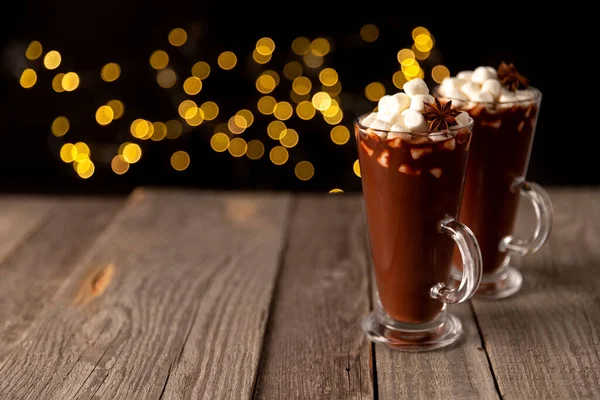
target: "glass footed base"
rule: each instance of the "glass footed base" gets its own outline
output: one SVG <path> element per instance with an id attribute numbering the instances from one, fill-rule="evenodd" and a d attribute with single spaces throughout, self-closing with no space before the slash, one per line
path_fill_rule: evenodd
<path id="1" fill-rule="evenodd" d="M 481 283 L 474 297 L 485 299 L 499 299 L 508 297 L 518 292 L 521 288 L 523 279 L 521 273 L 514 267 L 507 265 L 498 272 L 491 274 L 483 274 Z M 455 285 L 459 285 L 461 278 L 461 272 L 453 269 L 452 275 Z"/>
<path id="2" fill-rule="evenodd" d="M 363 328 L 368 339 L 376 343 L 396 350 L 412 352 L 428 351 L 448 346 L 456 342 L 460 337 L 463 331 L 461 321 L 453 315 L 446 312 L 442 313 L 435 321 L 427 324 L 407 324 L 396 322 L 392 324 L 386 324 L 380 321 L 375 312 L 371 312 L 365 319 L 363 323 Z"/>

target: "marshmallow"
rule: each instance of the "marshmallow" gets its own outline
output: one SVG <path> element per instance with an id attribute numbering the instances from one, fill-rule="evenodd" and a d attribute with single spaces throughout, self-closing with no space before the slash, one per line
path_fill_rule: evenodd
<path id="1" fill-rule="evenodd" d="M 456 78 L 468 81 L 472 79 L 473 71 L 471 71 L 465 70 L 467 71 L 462 71 L 457 74 L 456 77 Z"/>
<path id="2" fill-rule="evenodd" d="M 411 131 L 403 124 L 395 124 L 390 127 L 390 132 L 388 135 L 389 138 L 395 137 L 399 137 L 402 135 L 397 135 L 397 133 L 407 132 Z"/>
<path id="3" fill-rule="evenodd" d="M 403 85 L 403 89 L 406 94 L 412 98 L 414 96 L 420 94 L 428 94 L 429 90 L 425 82 L 421 78 L 417 78 L 407 82 Z"/>
<path id="4" fill-rule="evenodd" d="M 400 108 L 402 108 L 397 112 L 400 112 L 410 107 L 411 101 L 410 97 L 407 94 L 400 92 L 392 96 L 399 102 L 401 106 Z"/>
<path id="5" fill-rule="evenodd" d="M 399 124 L 403 124 L 404 122 L 404 118 L 402 114 L 401 113 L 393 114 L 383 114 L 379 111 L 377 120 L 378 119 L 385 122 L 389 123 L 390 125 Z"/>
<path id="6" fill-rule="evenodd" d="M 387 95 L 381 98 L 378 103 L 378 114 L 395 114 L 400 113 L 404 108 L 400 102 L 400 98 L 395 96 Z"/>
<path id="7" fill-rule="evenodd" d="M 469 100 L 468 98 L 461 90 L 453 88 L 450 88 L 450 89 L 442 91 L 441 94 L 447 98 L 453 100 L 465 101 Z M 455 104 L 454 101 L 453 104 Z"/>
<path id="8" fill-rule="evenodd" d="M 516 95 L 517 100 L 522 101 L 529 100 L 533 100 L 533 99 L 535 96 L 534 92 L 531 90 L 519 90 L 515 92 L 515 97 Z"/>
<path id="9" fill-rule="evenodd" d="M 504 91 L 500 94 L 499 98 L 499 102 L 502 103 L 513 103 L 517 101 L 517 98 L 514 93 L 513 93 L 509 91 L 504 92 Z"/>
<path id="10" fill-rule="evenodd" d="M 369 127 L 372 122 L 378 118 L 378 114 L 377 112 L 373 112 L 369 114 L 369 115 L 362 119 L 361 124 L 366 127 Z"/>
<path id="11" fill-rule="evenodd" d="M 471 100 L 478 102 L 491 103 L 495 102 L 494 101 L 494 97 L 488 92 L 483 92 L 484 91 L 481 92 L 473 98 Z"/>
<path id="12" fill-rule="evenodd" d="M 469 100 L 475 100 L 475 99 L 479 94 L 481 90 L 480 85 L 476 83 L 472 82 L 467 82 L 461 87 L 461 91 L 467 96 Z"/>
<path id="13" fill-rule="evenodd" d="M 474 70 L 471 78 L 473 82 L 481 84 L 485 81 L 489 79 L 497 79 L 497 73 L 495 69 L 491 67 L 485 67 L 481 66 L 483 67 L 479 67 Z"/>
<path id="14" fill-rule="evenodd" d="M 373 120 L 369 126 L 369 128 L 376 130 L 378 131 L 374 131 L 374 133 L 381 137 L 383 132 L 377 132 L 379 131 L 383 131 L 385 132 L 385 136 L 387 136 L 387 130 L 388 132 L 392 125 L 387 122 L 377 119 Z"/>
<path id="15" fill-rule="evenodd" d="M 467 81 L 468 80 L 449 77 L 448 77 L 443 80 L 441 86 L 440 85 L 440 90 L 443 94 L 443 91 L 452 89 L 452 88 L 460 90 L 460 87 L 467 82 Z"/>
<path id="16" fill-rule="evenodd" d="M 411 99 L 410 108 L 412 110 L 418 111 L 422 113 L 426 110 L 425 109 L 424 103 L 428 103 L 429 104 L 434 103 L 434 97 L 428 94 L 425 94 L 421 95 L 416 95 Z"/>
<path id="17" fill-rule="evenodd" d="M 428 126 L 423 115 L 419 112 L 414 110 L 410 109 L 403 111 L 404 120 L 404 124 L 410 131 L 415 132 L 428 132 Z"/>
<path id="18" fill-rule="evenodd" d="M 468 113 L 463 111 L 457 116 L 455 118 L 459 126 L 468 126 L 471 122 L 472 121 L 471 118 Z"/>
<path id="19" fill-rule="evenodd" d="M 489 92 L 494 98 L 498 98 L 500 96 L 502 87 L 499 81 L 495 79 L 488 79 L 482 83 L 481 90 L 483 92 Z"/>

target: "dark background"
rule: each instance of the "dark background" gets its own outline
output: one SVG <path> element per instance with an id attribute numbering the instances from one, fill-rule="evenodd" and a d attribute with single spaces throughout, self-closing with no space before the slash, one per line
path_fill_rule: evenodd
<path id="1" fill-rule="evenodd" d="M 329 38 L 333 48 L 322 66 L 335 68 L 341 76 L 344 124 L 350 128 L 354 117 L 375 107 L 363 94 L 368 82 L 381 81 L 389 93 L 398 91 L 392 84 L 391 75 L 399 69 L 396 52 L 412 45 L 411 29 L 424 25 L 435 36 L 435 50 L 424 66 L 428 73 L 435 64 L 447 65 L 452 74 L 481 65 L 497 66 L 502 60 L 512 62 L 544 93 L 528 178 L 545 185 L 597 185 L 600 181 L 593 162 L 595 147 L 577 143 L 575 133 L 583 127 L 589 112 L 582 112 L 582 83 L 586 70 L 581 61 L 582 52 L 588 50 L 580 19 L 560 18 L 560 27 L 550 17 L 538 18 L 520 11 L 517 18 L 508 12 L 466 16 L 462 13 L 407 13 L 379 12 L 376 16 L 310 3 L 289 3 L 287 8 L 259 3 L 243 9 L 231 2 L 209 3 L 177 1 L 144 4 L 122 1 L 88 2 L 61 0 L 57 1 L 25 1 L 4 6 L 1 18 L 0 157 L 0 190 L 7 192 L 126 192 L 139 185 L 162 185 L 230 189 L 265 189 L 325 192 L 337 187 L 349 191 L 360 190 L 360 180 L 351 170 L 356 157 L 353 139 L 341 147 L 332 143 L 329 137 L 330 126 L 318 116 L 307 122 L 294 117 L 286 124 L 299 132 L 300 140 L 283 167 L 270 163 L 267 152 L 278 143 L 267 137 L 266 126 L 273 118 L 259 114 L 255 105 L 261 94 L 256 91 L 254 81 L 262 70 L 273 69 L 281 73 L 286 61 L 302 59 L 291 52 L 290 43 L 298 36 Z M 200 125 L 175 140 L 156 142 L 135 140 L 129 133 L 129 126 L 136 117 L 161 122 L 178 116 L 172 99 L 181 97 L 181 84 L 196 61 L 208 61 L 212 70 L 199 95 L 191 96 L 198 104 L 211 99 L 220 105 L 219 121 Z M 257 121 L 241 136 L 246 140 L 260 139 L 266 146 L 266 155 L 256 161 L 215 152 L 208 145 L 216 122 L 225 122 L 241 108 L 251 109 Z M 90 147 L 96 168 L 93 176 L 85 181 L 58 157 L 63 142 L 85 141 Z M 179 82 L 172 90 L 161 89 L 147 59 L 158 48 L 168 52 Z M 121 177 L 112 172 L 109 163 L 124 141 L 138 142 L 143 150 L 143 158 Z M 23 54 L 31 40 L 40 40 L 45 52 L 54 48 L 63 55 L 59 69 L 47 72 L 41 60 L 27 61 Z M 121 99 L 125 105 L 125 116 L 102 128 L 93 120 L 96 109 L 111 99 Z M 78 89 L 70 93 L 54 93 L 50 84 L 56 72 L 76 71 L 82 79 Z M 258 38 L 269 36 L 277 43 L 272 60 L 263 67 L 253 62 L 251 55 Z M 176 48 L 166 41 L 170 29 L 184 27 L 197 46 Z M 69 117 L 72 127 L 64 138 L 55 138 L 50 132 L 50 123 L 60 114 Z M 108 84 L 100 79 L 100 68 L 111 60 L 121 65 L 121 78 Z M 189 168 L 179 173 L 170 166 L 170 156 L 177 150 L 186 150 L 192 159 Z M 313 163 L 316 175 L 308 181 L 301 181 L 294 176 L 294 165 L 303 159 Z M 234 51 L 239 64 L 229 72 L 217 67 L 217 55 L 226 50 Z M 37 70 L 38 83 L 26 91 L 18 83 L 21 72 L 27 67 Z M 358 33 L 365 23 L 377 24 L 380 37 L 373 43 L 364 43 Z M 279 100 L 289 100 L 290 82 L 282 78 L 279 86 L 272 94 Z"/>

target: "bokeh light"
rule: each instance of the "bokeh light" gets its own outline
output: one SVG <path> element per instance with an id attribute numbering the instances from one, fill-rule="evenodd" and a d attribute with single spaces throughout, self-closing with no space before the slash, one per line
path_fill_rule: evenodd
<path id="1" fill-rule="evenodd" d="M 373 24 L 366 24 L 361 28 L 360 33 L 361 38 L 366 42 L 370 43 L 375 41 L 379 36 L 379 30 L 377 26 Z"/>
<path id="2" fill-rule="evenodd" d="M 312 41 L 312 42 L 310 46 L 311 52 L 316 55 L 322 57 L 326 55 L 330 52 L 330 44 L 328 40 L 324 38 L 317 38 Z"/>
<path id="3" fill-rule="evenodd" d="M 386 92 L 385 88 L 382 83 L 378 82 L 373 82 L 369 84 L 368 84 L 365 89 L 365 94 L 367 98 L 371 101 L 379 101 L 380 98 L 384 96 Z"/>
<path id="4" fill-rule="evenodd" d="M 251 111 L 247 109 L 242 109 L 236 113 L 237 116 L 241 116 L 245 120 L 246 124 L 246 128 L 251 126 L 253 124 L 254 118 L 254 117 Z"/>
<path id="5" fill-rule="evenodd" d="M 272 70 L 267 70 L 262 74 L 270 76 L 274 79 L 276 86 L 279 85 L 280 81 L 280 77 L 278 73 L 276 71 Z"/>
<path id="6" fill-rule="evenodd" d="M 60 73 L 56 75 L 55 75 L 52 81 L 52 87 L 54 91 L 60 93 L 60 92 L 64 92 L 64 89 L 62 85 L 62 80 L 65 74 L 64 73 Z"/>
<path id="7" fill-rule="evenodd" d="M 433 78 L 435 82 L 440 83 L 446 78 L 450 77 L 450 72 L 448 68 L 446 66 L 442 65 L 438 65 L 434 66 L 431 72 Z"/>
<path id="8" fill-rule="evenodd" d="M 331 86 L 335 85 L 338 81 L 338 75 L 337 73 L 334 69 L 330 68 L 325 68 L 320 72 L 319 77 L 320 80 L 323 85 L 327 86 Z"/>
<path id="9" fill-rule="evenodd" d="M 64 90 L 70 92 L 70 91 L 74 91 L 78 87 L 80 83 L 80 79 L 78 75 L 74 72 L 68 72 L 63 76 L 62 81 L 61 83 Z"/>
<path id="10" fill-rule="evenodd" d="M 331 117 L 335 116 L 338 112 L 340 108 L 339 105 L 336 100 L 332 99 L 330 105 L 327 109 L 322 111 L 323 115 L 327 117 Z"/>
<path id="11" fill-rule="evenodd" d="M 424 52 L 428 52 L 432 49 L 434 44 L 432 39 L 430 35 L 424 33 L 420 33 L 414 40 L 415 44 L 415 46 L 419 51 Z"/>
<path id="12" fill-rule="evenodd" d="M 274 112 L 277 102 L 275 98 L 271 96 L 264 96 L 259 99 L 257 106 L 259 112 L 265 115 L 270 115 Z"/>
<path id="13" fill-rule="evenodd" d="M 247 149 L 247 144 L 245 140 L 241 138 L 237 137 L 237 138 L 232 139 L 230 143 L 229 144 L 228 150 L 231 155 L 235 157 L 241 157 L 246 153 Z"/>
<path id="14" fill-rule="evenodd" d="M 154 141 L 160 141 L 164 139 L 166 137 L 167 133 L 167 125 L 162 122 L 155 122 L 153 123 L 152 124 L 153 128 L 153 132 L 151 136 L 151 140 Z"/>
<path id="15" fill-rule="evenodd" d="M 261 141 L 257 140 L 251 140 L 251 141 L 247 143 L 247 146 L 246 155 L 249 159 L 253 160 L 257 160 L 261 158 L 264 154 L 265 149 L 263 144 Z"/>
<path id="16" fill-rule="evenodd" d="M 166 138 L 170 139 L 176 139 L 181 135 L 182 131 L 182 126 L 180 122 L 176 120 L 171 120 L 165 123 L 167 130 Z"/>
<path id="17" fill-rule="evenodd" d="M 247 126 L 247 123 L 244 117 L 237 115 L 233 115 L 229 120 L 227 126 L 230 132 L 234 134 L 240 134 L 244 132 Z"/>
<path id="18" fill-rule="evenodd" d="M 409 60 L 413 60 L 415 59 L 415 55 L 413 51 L 405 48 L 400 50 L 397 54 L 397 59 L 399 63 L 403 65 L 406 63 L 410 64 L 413 62 Z"/>
<path id="19" fill-rule="evenodd" d="M 309 93 L 312 87 L 312 84 L 308 77 L 301 76 L 294 79 L 292 84 L 292 88 L 297 94 L 304 95 Z"/>
<path id="20" fill-rule="evenodd" d="M 331 139 L 335 144 L 339 145 L 343 145 L 347 143 L 350 137 L 350 133 L 347 127 L 346 127 L 342 125 L 339 125 L 332 128 L 330 134 Z"/>
<path id="21" fill-rule="evenodd" d="M 200 62 L 195 63 L 191 71 L 193 76 L 194 76 L 202 80 L 206 79 L 210 74 L 211 70 L 210 65 L 204 61 L 200 61 Z"/>
<path id="22" fill-rule="evenodd" d="M 95 165 L 94 164 L 91 160 L 87 159 L 74 163 L 74 166 L 77 173 L 81 178 L 86 179 L 90 178 L 94 173 L 95 169 Z"/>
<path id="23" fill-rule="evenodd" d="M 291 90 L 290 93 L 290 98 L 294 103 L 298 104 L 304 101 L 310 101 L 311 98 L 309 93 L 302 95 L 297 94 L 295 91 Z"/>
<path id="24" fill-rule="evenodd" d="M 267 132 L 270 138 L 271 138 L 275 140 L 280 140 L 283 136 L 285 134 L 286 126 L 283 122 L 279 121 L 273 121 L 268 125 L 267 130 Z"/>
<path id="25" fill-rule="evenodd" d="M 110 124 L 113 121 L 114 117 L 114 113 L 113 109 L 109 106 L 108 105 L 104 105 L 100 107 L 99 107 L 96 112 L 95 117 L 97 123 L 103 126 Z"/>
<path id="26" fill-rule="evenodd" d="M 234 68 L 237 63 L 237 58 L 235 54 L 233 52 L 229 51 L 225 51 L 218 56 L 218 65 L 224 70 L 230 70 Z"/>
<path id="27" fill-rule="evenodd" d="M 168 36 L 168 40 L 170 44 L 176 47 L 179 47 L 183 45 L 187 40 L 187 34 L 185 30 L 181 28 L 176 28 L 172 30 L 171 30 Z"/>
<path id="28" fill-rule="evenodd" d="M 286 163 L 289 158 L 289 154 L 286 148 L 281 146 L 277 146 L 273 148 L 272 148 L 269 154 L 269 157 L 272 163 L 276 165 L 282 165 Z"/>
<path id="29" fill-rule="evenodd" d="M 195 113 L 195 109 L 197 109 L 197 104 L 193 101 L 188 99 L 181 102 L 178 107 L 178 112 L 181 118 L 187 119 L 187 116 L 191 117 L 196 114 Z"/>
<path id="30" fill-rule="evenodd" d="M 210 143 L 212 149 L 217 152 L 223 152 L 227 150 L 229 146 L 230 142 L 229 138 L 226 133 L 219 132 L 214 134 L 211 138 Z"/>
<path id="31" fill-rule="evenodd" d="M 159 85 L 163 88 L 167 89 L 173 87 L 177 80 L 177 76 L 174 70 L 170 68 L 166 68 L 158 71 L 157 76 L 157 81 Z"/>
<path id="32" fill-rule="evenodd" d="M 323 85 L 322 89 L 331 96 L 336 96 L 341 92 L 342 88 L 341 82 L 338 80 L 335 84 L 331 86 L 327 86 Z"/>
<path id="33" fill-rule="evenodd" d="M 304 120 L 309 120 L 314 117 L 314 116 L 316 112 L 314 105 L 309 101 L 301 101 L 296 107 L 296 113 L 298 117 Z"/>
<path id="34" fill-rule="evenodd" d="M 307 54 L 310 50 L 311 46 L 311 43 L 308 38 L 304 37 L 299 37 L 295 39 L 294 39 L 291 46 L 294 53 L 298 55 L 303 55 Z"/>
<path id="35" fill-rule="evenodd" d="M 179 150 L 181 151 L 176 151 L 171 157 L 171 166 L 177 171 L 183 171 L 189 167 L 190 163 L 190 158 L 187 152 L 183 151 Z"/>
<path id="36" fill-rule="evenodd" d="M 271 60 L 272 55 L 270 54 L 264 55 L 260 53 L 259 53 L 257 49 L 254 49 L 252 54 L 253 60 L 259 64 L 265 64 Z"/>
<path id="37" fill-rule="evenodd" d="M 416 40 L 417 37 L 422 34 L 427 36 L 431 36 L 430 32 L 425 28 L 421 26 L 414 28 L 412 32 L 412 39 L 415 40 Z"/>
<path id="38" fill-rule="evenodd" d="M 319 68 L 323 63 L 323 57 L 315 54 L 311 52 L 303 56 L 303 60 L 305 64 L 306 65 L 311 68 Z"/>
<path id="39" fill-rule="evenodd" d="M 340 123 L 342 121 L 343 117 L 343 112 L 338 106 L 335 114 L 331 116 L 327 115 L 324 114 L 324 118 L 327 123 L 331 125 L 336 125 Z"/>
<path id="40" fill-rule="evenodd" d="M 57 68 L 60 64 L 61 62 L 61 56 L 59 52 L 54 50 L 52 50 L 47 53 L 44 58 L 43 62 L 45 67 L 49 70 L 53 70 Z"/>
<path id="41" fill-rule="evenodd" d="M 184 82 L 183 87 L 186 94 L 191 95 L 195 95 L 199 93 L 201 91 L 202 87 L 202 82 L 198 77 L 192 76 L 193 77 L 188 77 Z"/>
<path id="42" fill-rule="evenodd" d="M 67 118 L 63 116 L 59 116 L 52 122 L 51 127 L 51 131 L 53 135 L 57 137 L 61 137 L 65 135 L 68 131 L 70 127 L 70 123 L 68 119 Z"/>
<path id="43" fill-rule="evenodd" d="M 38 59 L 41 55 L 43 51 L 42 45 L 39 41 L 33 40 L 29 45 L 26 50 L 25 54 L 26 58 L 30 60 L 34 60 Z"/>
<path id="44" fill-rule="evenodd" d="M 60 153 L 60 157 L 63 162 L 68 163 L 72 162 L 74 161 L 76 156 L 77 156 L 77 150 L 74 145 L 70 143 L 65 143 L 61 148 Z"/>
<path id="45" fill-rule="evenodd" d="M 113 110 L 114 118 L 115 120 L 121 118 L 124 113 L 124 105 L 121 101 L 117 100 L 111 100 L 106 104 Z"/>
<path id="46" fill-rule="evenodd" d="M 303 71 L 303 67 L 302 66 L 299 62 L 295 61 L 290 61 L 284 66 L 283 73 L 284 77 L 288 79 L 289 80 L 293 80 L 298 77 L 302 75 Z"/>
<path id="47" fill-rule="evenodd" d="M 343 190 L 338 188 L 334 188 L 329 191 L 330 194 L 335 194 L 344 193 L 344 191 Z"/>
<path id="48" fill-rule="evenodd" d="M 169 62 L 169 57 L 167 53 L 165 51 L 161 50 L 157 50 L 152 53 L 150 57 L 150 63 L 151 67 L 157 70 L 160 70 L 166 68 Z"/>
<path id="49" fill-rule="evenodd" d="M 307 181 L 311 179 L 314 175 L 314 167 L 311 162 L 306 161 L 302 161 L 297 164 L 296 165 L 294 171 L 297 178 L 303 181 Z"/>
<path id="50" fill-rule="evenodd" d="M 190 109 L 186 112 L 186 115 L 185 120 L 187 124 L 193 127 L 199 126 L 204 120 L 204 115 L 203 111 L 199 108 L 195 107 Z"/>
<path id="51" fill-rule="evenodd" d="M 117 155 L 115 156 L 114 156 L 111 162 L 111 168 L 114 173 L 118 175 L 122 175 L 126 173 L 129 169 L 129 164 L 122 155 Z"/>
<path id="52" fill-rule="evenodd" d="M 281 137 L 279 140 L 281 145 L 287 148 L 292 148 L 297 145 L 297 144 L 299 140 L 299 136 L 296 130 L 288 128 L 282 132 Z"/>
<path id="53" fill-rule="evenodd" d="M 124 160 L 130 164 L 136 163 L 137 162 L 141 159 L 142 153 L 140 146 L 134 143 L 128 143 L 123 147 L 122 154 Z"/>
<path id="54" fill-rule="evenodd" d="M 361 173 L 359 160 L 356 160 L 353 165 L 353 170 L 356 176 L 361 177 Z"/>
<path id="55" fill-rule="evenodd" d="M 293 109 L 292 105 L 288 102 L 284 101 L 281 101 L 276 104 L 274 111 L 274 115 L 277 119 L 282 120 L 288 120 L 293 114 Z"/>
<path id="56" fill-rule="evenodd" d="M 256 89 L 261 93 L 265 94 L 269 93 L 273 91 L 276 85 L 276 81 L 275 80 L 272 76 L 264 74 L 262 74 L 257 78 L 256 83 Z"/>
<path id="57" fill-rule="evenodd" d="M 328 109 L 331 105 L 331 98 L 329 94 L 325 92 L 317 92 L 312 98 L 312 103 L 314 107 L 318 110 L 323 111 Z"/>
<path id="58" fill-rule="evenodd" d="M 419 50 L 416 46 L 412 46 L 412 51 L 414 52 L 416 60 L 426 60 L 430 55 L 430 51 L 424 52 Z"/>
<path id="59" fill-rule="evenodd" d="M 112 62 L 103 66 L 101 70 L 101 78 L 106 82 L 112 82 L 116 80 L 120 77 L 121 70 L 119 64 Z"/>
<path id="60" fill-rule="evenodd" d="M 24 88 L 30 88 L 34 86 L 37 80 L 37 75 L 35 71 L 32 69 L 29 68 L 25 69 L 21 75 L 20 80 L 20 85 Z"/>
<path id="61" fill-rule="evenodd" d="M 89 147 L 86 143 L 82 142 L 77 142 L 79 143 L 75 143 L 76 154 L 75 159 L 74 161 L 81 162 L 85 160 L 90 158 L 90 156 L 91 152 Z"/>
<path id="62" fill-rule="evenodd" d="M 272 39 L 267 37 L 262 37 L 264 38 L 259 39 L 256 44 L 256 51 L 260 54 L 264 56 L 271 55 L 273 52 L 275 48 L 275 44 L 273 40 Z"/>
<path id="63" fill-rule="evenodd" d="M 130 132 L 135 138 L 141 139 L 151 134 L 150 128 L 151 124 L 147 121 L 143 119 L 136 119 L 131 123 L 130 128 Z M 132 161 L 127 161 L 130 162 Z"/>
<path id="64" fill-rule="evenodd" d="M 395 87 L 399 89 L 403 89 L 403 85 L 407 82 L 407 80 L 403 72 L 402 71 L 399 71 L 395 72 L 392 78 L 393 83 Z"/>
<path id="65" fill-rule="evenodd" d="M 215 102 L 211 101 L 207 101 L 200 106 L 201 111 L 202 110 L 204 117 L 205 120 L 211 121 L 215 119 L 218 115 L 219 113 L 219 108 L 217 104 Z"/>

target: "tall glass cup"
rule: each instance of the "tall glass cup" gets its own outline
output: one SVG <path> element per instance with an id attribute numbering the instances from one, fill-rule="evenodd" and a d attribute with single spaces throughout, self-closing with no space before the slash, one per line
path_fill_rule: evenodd
<path id="1" fill-rule="evenodd" d="M 552 205 L 549 196 L 539 185 L 525 180 L 542 96 L 539 90 L 530 88 L 528 92 L 530 96 L 523 100 L 501 103 L 463 102 L 454 99 L 452 103 L 470 114 L 475 123 L 468 164 L 465 187 L 459 219 L 472 229 L 480 244 L 483 261 L 483 278 L 476 297 L 501 298 L 517 293 L 522 284 L 522 274 L 510 264 L 512 255 L 522 256 L 536 252 L 545 242 L 550 234 L 553 217 Z M 520 198 L 528 199 L 533 205 L 537 218 L 532 237 L 527 240 L 512 237 Z M 453 276 L 460 281 L 462 265 L 459 255 L 455 255 Z"/>
<path id="2" fill-rule="evenodd" d="M 472 126 L 426 134 L 393 133 L 375 130 L 360 125 L 364 115 L 354 123 L 359 158 L 375 285 L 374 296 L 374 311 L 365 319 L 364 330 L 371 341 L 397 349 L 411 351 L 429 350 L 449 345 L 458 339 L 462 331 L 460 320 L 446 312 L 446 305 L 466 301 L 475 293 L 481 279 L 481 255 L 475 236 L 466 226 L 457 221 L 463 186 Z M 449 285 L 453 250 L 456 243 L 460 251 L 464 267 L 463 277 L 457 290 Z"/>

